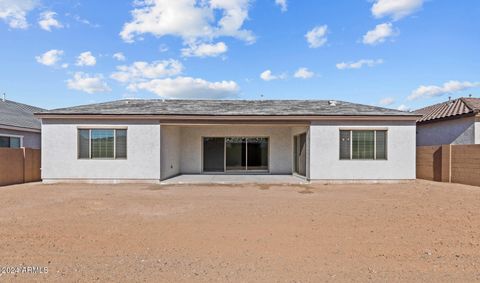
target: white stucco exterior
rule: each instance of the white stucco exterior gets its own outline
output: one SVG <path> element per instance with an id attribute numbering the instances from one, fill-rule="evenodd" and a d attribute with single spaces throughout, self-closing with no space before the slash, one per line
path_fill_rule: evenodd
<path id="1" fill-rule="evenodd" d="M 42 177 L 44 181 L 80 180 L 107 181 L 139 180 L 150 181 L 161 181 L 180 174 L 202 174 L 203 160 L 203 137 L 229 137 L 233 136 L 252 137 L 269 137 L 269 174 L 293 174 L 293 135 L 307 133 L 306 150 L 307 170 L 307 179 L 314 180 L 402 180 L 415 178 L 415 124 L 414 120 L 406 121 L 337 121 L 307 122 L 301 125 L 275 124 L 179 124 L 163 124 L 156 120 L 131 121 L 127 120 L 74 120 L 44 119 L 42 127 Z M 95 160 L 77 159 L 77 128 L 127 128 L 127 160 Z M 387 130 L 388 160 L 339 160 L 339 133 L 340 129 L 378 129 Z"/>
<path id="2" fill-rule="evenodd" d="M 310 128 L 309 134 L 310 156 L 310 168 L 308 177 L 312 180 L 396 180 L 415 179 L 415 156 L 416 152 L 415 143 L 415 121 L 375 121 L 369 122 L 351 121 L 337 122 L 313 122 Z M 339 155 L 339 134 L 342 129 L 348 130 L 361 129 L 368 129 L 387 130 L 387 160 L 340 160 Z"/>
<path id="3" fill-rule="evenodd" d="M 133 180 L 156 181 L 160 180 L 160 127 L 157 121 L 97 121 L 87 120 L 81 121 L 63 120 L 42 120 L 42 177 L 43 181 L 74 180 L 115 181 L 120 180 Z M 99 160 L 77 159 L 77 131 L 78 127 L 87 128 L 127 128 L 127 159 L 109 160 Z"/>
<path id="4" fill-rule="evenodd" d="M 417 146 L 452 144 L 480 144 L 480 135 L 479 122 L 475 122 L 475 117 L 466 117 L 462 118 L 426 123 L 417 124 Z"/>

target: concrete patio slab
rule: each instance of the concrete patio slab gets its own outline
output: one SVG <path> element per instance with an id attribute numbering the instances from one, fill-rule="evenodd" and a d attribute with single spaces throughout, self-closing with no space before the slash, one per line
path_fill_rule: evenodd
<path id="1" fill-rule="evenodd" d="M 274 184 L 304 184 L 308 183 L 304 178 L 298 177 L 294 175 L 222 175 L 218 174 L 218 175 L 213 174 L 209 175 L 191 174 L 184 174 L 162 181 L 161 184 L 169 185 L 176 184 L 234 184 L 251 183 Z"/>

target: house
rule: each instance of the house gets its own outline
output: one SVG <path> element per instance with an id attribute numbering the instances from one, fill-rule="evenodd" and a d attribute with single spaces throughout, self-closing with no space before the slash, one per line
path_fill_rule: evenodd
<path id="1" fill-rule="evenodd" d="M 423 108 L 414 112 L 423 116 L 417 122 L 417 145 L 420 146 L 450 144 L 480 144 L 480 98 L 464 97 L 451 100 Z"/>
<path id="2" fill-rule="evenodd" d="M 415 123 L 419 116 L 412 113 L 339 101 L 312 100 L 120 100 L 109 102 L 46 111 L 36 114 L 42 121 L 42 177 L 45 182 L 72 180 L 113 182 L 122 181 L 143 181 L 156 182 L 181 174 L 291 174 L 310 180 L 334 181 L 339 180 L 415 180 Z"/>
<path id="3" fill-rule="evenodd" d="M 33 113 L 36 112 L 43 111 L 44 109 L 8 100 L 7 101 L 4 96 L 0 101 L 0 149 L 5 147 L 12 148 L 26 147 L 29 148 L 40 149 L 41 143 L 41 123 L 39 119 L 35 118 Z"/>

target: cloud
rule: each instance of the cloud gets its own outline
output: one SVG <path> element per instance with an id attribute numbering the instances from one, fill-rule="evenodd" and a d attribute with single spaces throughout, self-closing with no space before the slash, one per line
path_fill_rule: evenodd
<path id="1" fill-rule="evenodd" d="M 303 67 L 301 68 L 300 68 L 294 73 L 294 77 L 296 78 L 307 79 L 311 78 L 315 75 L 314 72 L 309 71 L 307 68 Z"/>
<path id="2" fill-rule="evenodd" d="M 359 69 L 363 67 L 364 66 L 372 67 L 383 63 L 383 60 L 381 59 L 374 60 L 368 59 L 361 59 L 361 60 L 354 62 L 343 62 L 336 64 L 336 68 L 340 70 L 349 69 Z"/>
<path id="3" fill-rule="evenodd" d="M 38 23 L 41 28 L 47 31 L 51 31 L 52 28 L 63 28 L 63 26 L 58 20 L 54 18 L 54 17 L 58 14 L 52 11 L 47 11 L 40 14 L 40 18 Z"/>
<path id="4" fill-rule="evenodd" d="M 126 58 L 122 52 L 118 52 L 114 54 L 113 55 L 112 57 L 118 61 L 125 61 L 126 59 Z"/>
<path id="5" fill-rule="evenodd" d="M 171 60 L 155 61 L 151 63 L 140 61 L 135 62 L 129 66 L 118 66 L 117 69 L 118 71 L 112 74 L 111 77 L 113 79 L 123 83 L 143 81 L 150 79 L 156 79 L 165 77 L 170 76 L 174 76 L 179 74 L 183 71 L 183 67 L 182 63 L 176 60 L 170 59 Z"/>
<path id="6" fill-rule="evenodd" d="M 101 93 L 110 92 L 111 89 L 103 79 L 103 77 L 101 74 L 91 75 L 81 72 L 76 72 L 72 79 L 67 80 L 67 87 L 70 89 L 77 90 L 92 94 L 93 93 Z"/>
<path id="7" fill-rule="evenodd" d="M 402 111 L 410 111 L 412 110 L 411 107 L 408 106 L 404 104 L 402 104 L 398 106 L 397 109 L 397 110 Z"/>
<path id="8" fill-rule="evenodd" d="M 63 50 L 52 49 L 39 56 L 34 57 L 38 63 L 48 66 L 54 66 L 60 61 L 62 56 L 63 56 L 64 52 Z"/>
<path id="9" fill-rule="evenodd" d="M 326 35 L 328 30 L 328 26 L 327 25 L 323 25 L 321 26 L 317 26 L 310 31 L 305 34 L 305 36 L 310 48 L 317 48 L 323 46 L 327 41 Z"/>
<path id="10" fill-rule="evenodd" d="M 388 97 L 384 98 L 379 101 L 379 105 L 384 106 L 388 106 L 392 105 L 395 101 L 395 99 L 391 97 Z"/>
<path id="11" fill-rule="evenodd" d="M 226 52 L 227 52 L 228 48 L 226 44 L 223 42 L 219 42 L 215 44 L 209 44 L 205 43 L 201 44 L 193 44 L 188 47 L 181 50 L 182 52 L 182 56 L 187 57 L 215 57 Z"/>
<path id="12" fill-rule="evenodd" d="M 366 44 L 371 45 L 375 45 L 381 43 L 382 43 L 389 37 L 395 36 L 399 32 L 395 32 L 393 28 L 391 23 L 383 23 L 381 24 L 377 25 L 374 29 L 367 32 L 363 37 L 363 43 Z"/>
<path id="13" fill-rule="evenodd" d="M 121 38 L 127 42 L 133 42 L 139 36 L 143 34 L 151 34 L 157 37 L 160 37 L 168 35 L 179 36 L 187 43 L 209 40 L 222 36 L 228 36 L 237 38 L 245 41 L 249 43 L 253 43 L 255 38 L 252 32 L 242 28 L 243 24 L 248 18 L 248 11 L 251 0 L 211 0 L 207 1 L 201 0 L 137 0 L 133 2 L 137 5 L 131 12 L 133 20 L 125 24 L 120 34 Z"/>
<path id="14" fill-rule="evenodd" d="M 423 4 L 424 0 L 376 0 L 371 9 L 372 14 L 377 18 L 381 18 L 387 16 L 391 16 L 394 20 L 398 20 L 415 12 L 421 8 Z"/>
<path id="15" fill-rule="evenodd" d="M 265 81 L 270 81 L 275 80 L 284 79 L 286 78 L 286 74 L 274 75 L 272 74 L 271 70 L 266 70 L 260 74 L 260 78 Z"/>
<path id="16" fill-rule="evenodd" d="M 38 0 L 2 0 L 0 3 L 0 19 L 2 20 L 10 26 L 10 28 L 19 29 L 26 29 L 29 25 L 26 18 L 27 14 L 32 10 L 38 5 Z"/>
<path id="17" fill-rule="evenodd" d="M 445 82 L 442 86 L 430 85 L 426 86 L 422 85 L 415 90 L 408 96 L 407 100 L 413 100 L 424 97 L 434 97 L 441 96 L 448 93 L 452 93 L 464 90 L 473 88 L 480 87 L 480 82 L 473 82 L 465 81 L 463 82 L 451 80 L 452 81 Z"/>
<path id="18" fill-rule="evenodd" d="M 212 99 L 216 99 L 234 97 L 238 94 L 239 88 L 236 82 L 230 81 L 210 82 L 199 78 L 183 77 L 175 77 L 177 78 L 155 79 L 149 81 L 131 84 L 128 88 L 131 91 L 145 90 L 166 98 L 184 98 L 197 99 L 201 98 Z"/>
<path id="19" fill-rule="evenodd" d="M 96 65 L 96 59 L 89 50 L 88 52 L 84 52 L 80 54 L 77 58 L 76 65 L 79 66 L 92 66 Z"/>
<path id="20" fill-rule="evenodd" d="M 275 4 L 279 6 L 280 7 L 282 12 L 286 12 L 287 10 L 287 0 L 275 0 Z"/>

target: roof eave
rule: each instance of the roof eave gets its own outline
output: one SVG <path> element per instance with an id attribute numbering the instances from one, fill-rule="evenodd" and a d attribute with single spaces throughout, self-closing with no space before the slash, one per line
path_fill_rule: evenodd
<path id="1" fill-rule="evenodd" d="M 194 118 L 197 120 L 249 120 L 253 119 L 260 120 L 410 120 L 417 121 L 421 115 L 414 114 L 396 115 L 387 114 L 381 115 L 163 115 L 141 114 L 95 114 L 49 113 L 34 114 L 38 119 L 103 119 L 119 119 L 126 120 L 130 119 L 147 120 L 182 120 Z"/>

